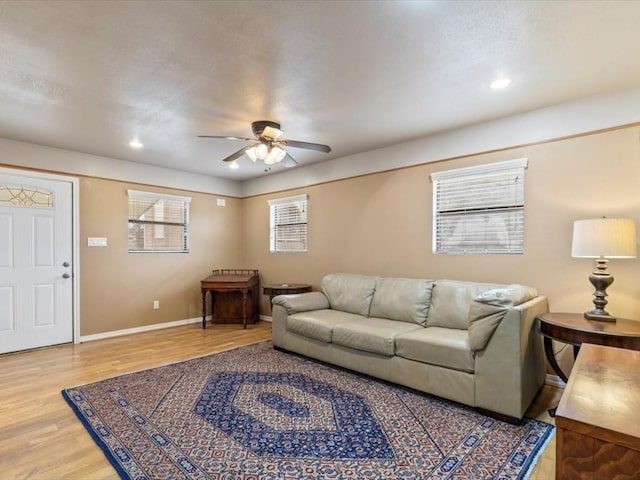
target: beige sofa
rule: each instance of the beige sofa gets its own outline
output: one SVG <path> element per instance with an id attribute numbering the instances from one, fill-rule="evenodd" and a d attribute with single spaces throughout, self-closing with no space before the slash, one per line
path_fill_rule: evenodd
<path id="1" fill-rule="evenodd" d="M 535 316 L 548 310 L 547 300 L 530 287 L 444 280 L 411 279 L 344 274 L 329 274 L 322 281 L 322 292 L 278 296 L 273 299 L 273 343 L 276 348 L 294 352 L 359 372 L 468 405 L 510 421 L 520 420 L 545 380 L 545 364 L 542 340 L 534 324 Z"/>

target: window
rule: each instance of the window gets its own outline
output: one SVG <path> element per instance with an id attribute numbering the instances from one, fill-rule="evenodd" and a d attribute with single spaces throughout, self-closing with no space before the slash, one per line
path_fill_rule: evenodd
<path id="1" fill-rule="evenodd" d="M 54 195 L 52 191 L 46 190 L 36 187 L 32 187 L 24 185 L 15 185 L 5 184 L 0 186 L 0 205 L 15 206 L 22 206 L 32 208 L 53 208 L 53 203 Z"/>
<path id="2" fill-rule="evenodd" d="M 523 254 L 524 236 L 524 170 L 527 165 L 527 158 L 447 171 L 432 173 L 434 197 L 433 253 L 479 254 L 484 253 Z"/>
<path id="3" fill-rule="evenodd" d="M 307 252 L 307 211 L 308 195 L 301 195 L 299 196 L 269 200 L 270 218 L 270 251 L 274 253 L 277 252 Z"/>
<path id="4" fill-rule="evenodd" d="M 156 193 L 128 190 L 128 252 L 173 252 L 188 253 L 189 249 L 188 236 L 189 208 L 191 198 Z"/>

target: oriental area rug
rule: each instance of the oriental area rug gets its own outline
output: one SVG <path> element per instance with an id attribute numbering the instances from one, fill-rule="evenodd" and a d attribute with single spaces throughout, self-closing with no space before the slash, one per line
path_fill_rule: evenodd
<path id="1" fill-rule="evenodd" d="M 486 417 L 464 406 L 273 349 L 270 341 L 68 389 L 61 393 L 123 479 L 148 479 L 314 479 L 412 479 L 526 479 L 539 453 L 553 433 L 553 426 L 540 421 L 527 419 L 519 427 Z"/>

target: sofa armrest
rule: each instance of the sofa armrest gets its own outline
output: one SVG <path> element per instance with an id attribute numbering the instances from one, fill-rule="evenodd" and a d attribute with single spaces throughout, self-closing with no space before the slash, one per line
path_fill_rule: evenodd
<path id="1" fill-rule="evenodd" d="M 522 418 L 534 397 L 544 382 L 546 374 L 545 358 L 542 339 L 535 321 L 537 315 L 548 312 L 548 303 L 546 297 L 539 296 L 529 301 L 511 308 L 503 319 L 484 349 L 476 353 L 475 371 L 476 377 L 475 386 L 476 394 L 475 403 L 477 407 L 500 412 L 515 418 Z"/>
<path id="2" fill-rule="evenodd" d="M 288 295 L 280 295 L 273 298 L 272 305 L 275 306 L 282 306 L 286 310 L 287 314 L 292 314 L 298 312 L 318 310 L 327 309 L 331 307 L 326 296 L 321 292 L 309 292 L 307 293 Z"/>

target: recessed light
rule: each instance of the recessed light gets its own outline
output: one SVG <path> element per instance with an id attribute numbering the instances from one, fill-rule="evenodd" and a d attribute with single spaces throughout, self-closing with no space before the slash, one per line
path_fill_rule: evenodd
<path id="1" fill-rule="evenodd" d="M 501 89 L 506 87 L 510 85 L 511 81 L 509 78 L 503 77 L 493 81 L 490 85 L 490 88 L 495 89 Z"/>
<path id="2" fill-rule="evenodd" d="M 140 149 L 144 147 L 144 145 L 137 139 L 139 138 L 134 138 L 129 142 L 129 146 L 132 148 L 136 149 Z"/>
<path id="3" fill-rule="evenodd" d="M 239 169 L 239 166 L 235 160 L 230 163 L 229 168 L 234 169 Z"/>

